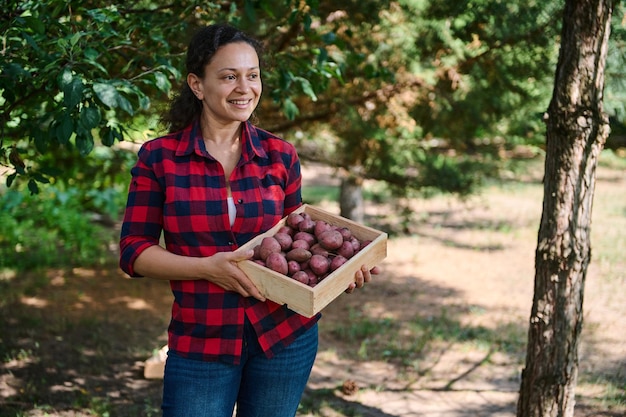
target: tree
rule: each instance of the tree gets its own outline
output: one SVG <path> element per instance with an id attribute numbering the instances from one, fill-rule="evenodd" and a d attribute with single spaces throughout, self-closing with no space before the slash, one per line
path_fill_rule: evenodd
<path id="1" fill-rule="evenodd" d="M 316 91 L 316 101 L 297 100 L 298 113 L 291 121 L 277 120 L 272 128 L 284 132 L 297 143 L 304 159 L 322 161 L 336 168 L 342 181 L 340 206 L 342 215 L 353 218 L 363 212 L 359 188 L 364 178 L 386 182 L 398 195 L 419 192 L 425 194 L 433 190 L 464 194 L 471 193 L 483 175 L 497 175 L 495 154 L 485 155 L 487 151 L 496 152 L 498 147 L 512 147 L 538 130 L 540 107 L 548 103 L 551 62 L 555 61 L 554 39 L 557 34 L 553 20 L 561 2 L 530 3 L 517 1 L 474 0 L 458 2 L 387 2 L 384 7 L 370 7 L 369 2 L 340 1 L 322 5 L 313 20 L 318 31 L 333 36 L 333 42 L 320 48 L 328 53 L 341 71 L 341 77 L 331 80 L 326 89 Z M 481 146 L 476 144 L 485 139 L 504 142 L 496 146 Z M 294 45 L 297 52 L 304 44 L 308 50 L 316 45 L 306 42 Z"/>
<path id="2" fill-rule="evenodd" d="M 566 0 L 560 50 L 552 99 L 546 115 L 546 146 L 543 211 L 538 236 L 534 296 L 530 319 L 526 363 L 522 376 L 517 412 L 517 417 L 573 416 L 578 368 L 578 345 L 582 329 L 584 284 L 591 256 L 590 239 L 591 215 L 598 159 L 609 134 L 609 119 L 603 108 L 604 73 L 614 0 Z"/>
<path id="3" fill-rule="evenodd" d="M 176 13 L 157 4 L 145 2 L 128 7 L 107 2 L 90 2 L 45 0 L 5 2 L 0 23 L 3 42 L 0 83 L 1 127 L 0 164 L 13 169 L 7 176 L 8 185 L 21 178 L 26 179 L 31 192 L 37 192 L 38 184 L 64 175 L 63 165 L 54 163 L 60 155 L 72 165 L 79 165 L 80 158 L 90 154 L 97 141 L 109 147 L 127 135 L 127 122 L 155 103 L 151 99 L 165 96 L 170 92 L 171 79 L 181 76 L 172 58 L 172 45 L 168 39 L 176 39 L 187 24 L 177 21 L 177 13 L 190 13 L 193 7 L 183 1 Z M 51 161 L 45 159 L 52 155 Z"/>

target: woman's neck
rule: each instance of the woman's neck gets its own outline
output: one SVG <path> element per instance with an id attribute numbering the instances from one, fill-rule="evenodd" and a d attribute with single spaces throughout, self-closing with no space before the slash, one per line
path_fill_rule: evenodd
<path id="1" fill-rule="evenodd" d="M 242 127 L 242 123 L 238 121 L 225 124 L 209 118 L 203 115 L 201 119 L 201 125 L 202 135 L 205 142 L 209 141 L 219 145 L 224 145 L 236 143 L 240 138 Z"/>

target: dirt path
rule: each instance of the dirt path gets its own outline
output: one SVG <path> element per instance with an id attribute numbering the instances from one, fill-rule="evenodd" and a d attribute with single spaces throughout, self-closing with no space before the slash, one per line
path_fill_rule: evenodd
<path id="1" fill-rule="evenodd" d="M 541 213 L 542 189 L 540 184 L 532 182 L 525 186 L 514 185 L 509 189 L 493 188 L 463 204 L 448 197 L 416 202 L 413 210 L 424 219 L 414 226 L 412 236 L 390 240 L 382 275 L 364 291 L 351 295 L 345 295 L 325 309 L 321 327 L 322 337 L 320 352 L 309 386 L 311 391 L 333 390 L 339 401 L 356 406 L 358 416 L 383 417 L 445 416 L 450 417 L 488 416 L 495 417 L 514 416 L 523 360 L 518 346 L 511 355 L 493 346 L 451 343 L 425 354 L 412 372 L 387 363 L 359 360 L 354 346 L 338 346 L 337 339 L 330 336 L 335 323 L 347 320 L 352 310 L 373 317 L 404 321 L 446 315 L 458 321 L 459 326 L 470 329 L 490 329 L 515 343 L 525 343 L 527 324 L 533 297 L 534 257 L 537 230 Z M 626 382 L 626 304 L 623 289 L 626 282 L 626 263 L 609 266 L 606 259 L 596 259 L 589 268 L 585 294 L 585 327 L 581 345 L 577 416 L 626 416 L 624 398 Z M 626 191 L 626 173 L 601 170 L 597 187 L 594 217 L 594 236 L 600 236 L 620 226 L 626 231 L 626 202 L 622 203 L 622 212 L 606 212 L 602 204 Z M 621 390 L 622 408 L 614 409 L 594 403 L 593 398 L 609 395 L 603 386 L 592 382 L 606 379 L 617 380 L 617 390 Z M 323 174 L 312 169 L 304 176 L 319 181 Z M 607 271 L 613 275 L 612 279 L 604 279 Z M 337 207 L 331 204 L 326 208 L 337 211 Z M 341 389 L 346 382 L 352 389 Z M 389 212 L 382 209 L 376 216 Z"/>

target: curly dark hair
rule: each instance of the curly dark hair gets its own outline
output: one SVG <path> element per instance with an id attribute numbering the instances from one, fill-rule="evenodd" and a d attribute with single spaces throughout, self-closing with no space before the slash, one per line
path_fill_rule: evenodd
<path id="1" fill-rule="evenodd" d="M 261 68 L 262 64 L 263 48 L 260 42 L 239 29 L 227 24 L 214 24 L 202 28 L 195 33 L 188 46 L 186 62 L 187 73 L 192 73 L 203 79 L 205 69 L 219 48 L 231 43 L 244 42 L 253 47 L 257 53 Z M 200 117 L 202 110 L 202 102 L 192 92 L 186 81 L 183 81 L 179 94 L 171 102 L 168 110 L 161 118 L 161 122 L 167 127 L 169 132 L 178 132 Z"/>

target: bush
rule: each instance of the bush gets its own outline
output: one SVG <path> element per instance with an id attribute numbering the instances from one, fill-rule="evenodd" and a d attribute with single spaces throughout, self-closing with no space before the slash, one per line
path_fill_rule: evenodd
<path id="1" fill-rule="evenodd" d="M 0 269 L 12 269 L 23 270 L 48 267 L 85 266 L 101 265 L 111 261 L 111 250 L 117 233 L 110 227 L 97 222 L 98 216 L 85 211 L 81 191 L 77 188 L 72 188 L 62 191 L 52 185 L 44 189 L 38 194 L 32 195 L 12 189 L 0 194 Z"/>

